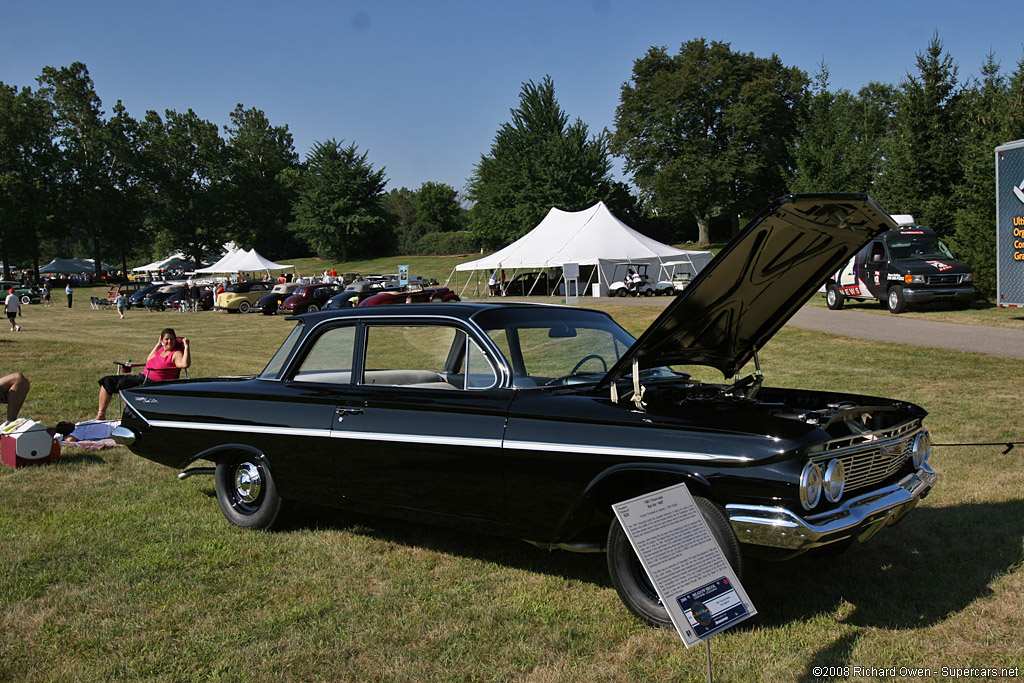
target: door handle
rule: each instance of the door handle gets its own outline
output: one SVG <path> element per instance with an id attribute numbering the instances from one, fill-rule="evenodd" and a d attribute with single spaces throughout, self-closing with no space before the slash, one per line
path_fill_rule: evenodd
<path id="1" fill-rule="evenodd" d="M 343 421 L 346 415 L 352 415 L 363 414 L 364 410 L 361 408 L 349 408 L 340 407 L 336 408 L 337 417 L 339 422 Z"/>

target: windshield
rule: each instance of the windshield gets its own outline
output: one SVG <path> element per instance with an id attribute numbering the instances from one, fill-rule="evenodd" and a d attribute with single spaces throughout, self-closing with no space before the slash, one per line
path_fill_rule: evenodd
<path id="1" fill-rule="evenodd" d="M 484 311 L 476 317 L 477 321 L 502 352 L 511 371 L 514 386 L 522 388 L 542 386 L 552 386 L 599 381 L 635 340 L 607 315 L 597 311 L 525 308 L 519 310 L 506 308 Z"/>
<path id="2" fill-rule="evenodd" d="M 920 235 L 905 235 L 888 241 L 891 258 L 897 260 L 914 260 L 953 259 L 953 255 L 944 243 L 934 236 Z"/>
<path id="3" fill-rule="evenodd" d="M 303 322 L 298 322 L 289 335 L 279 348 L 261 374 L 260 377 L 267 378 L 276 378 L 280 372 L 284 364 L 291 355 L 292 351 L 302 334 L 304 327 Z"/>

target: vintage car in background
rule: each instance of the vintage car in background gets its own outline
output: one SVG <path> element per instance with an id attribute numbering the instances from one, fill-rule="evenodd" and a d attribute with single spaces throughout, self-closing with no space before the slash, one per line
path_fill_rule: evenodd
<path id="1" fill-rule="evenodd" d="M 128 308 L 142 306 L 144 300 L 147 295 L 151 295 L 168 283 L 162 282 L 148 284 L 128 295 Z"/>
<path id="2" fill-rule="evenodd" d="M 346 286 L 344 290 L 330 297 L 322 308 L 328 310 L 352 307 L 369 297 L 385 291 L 398 291 L 401 287 L 391 281 L 383 280 L 360 280 L 353 282 Z"/>
<path id="3" fill-rule="evenodd" d="M 406 303 L 430 303 L 441 302 L 448 303 L 461 301 L 460 297 L 450 289 L 442 286 L 432 287 L 425 287 L 418 283 L 412 283 L 393 291 L 384 291 L 370 296 L 359 302 L 358 306 L 362 307 Z"/>
<path id="4" fill-rule="evenodd" d="M 292 294 L 301 285 L 298 283 L 290 282 L 275 284 L 269 293 L 262 296 L 256 300 L 252 310 L 267 315 L 274 315 L 277 311 L 281 303 Z"/>
<path id="5" fill-rule="evenodd" d="M 261 297 L 270 292 L 275 283 L 260 281 L 248 281 L 230 284 L 226 287 L 225 291 L 215 297 L 214 310 L 221 310 L 229 312 L 247 313 L 251 311 L 254 303 Z"/>
<path id="6" fill-rule="evenodd" d="M 41 297 L 38 288 L 23 284 L 17 281 L 9 280 L 0 280 L 0 288 L 2 288 L 2 296 L 6 297 L 10 289 L 14 289 L 14 294 L 18 297 L 21 304 L 26 305 L 40 303 Z"/>
<path id="7" fill-rule="evenodd" d="M 319 283 L 317 284 L 305 284 L 301 285 L 279 305 L 278 312 L 282 314 L 293 314 L 317 311 L 324 307 L 328 299 L 340 292 L 342 288 L 339 283 Z"/>
<path id="8" fill-rule="evenodd" d="M 612 582 L 630 611 L 651 624 L 669 625 L 668 616 L 613 512 L 613 504 L 681 482 L 687 485 L 713 534 L 739 575 L 747 554 L 783 559 L 816 549 L 837 551 L 870 538 L 902 519 L 935 485 L 924 409 L 902 400 L 765 386 L 756 354 L 838 266 L 891 224 L 890 217 L 865 195 L 798 195 L 782 198 L 763 211 L 636 340 L 602 311 L 554 305 L 474 303 L 356 307 L 297 316 L 294 328 L 259 376 L 162 382 L 121 392 L 126 407 L 114 437 L 138 455 L 192 474 L 213 474 L 219 507 L 231 523 L 260 530 L 275 525 L 284 500 L 301 500 L 527 540 L 544 548 L 606 552 Z M 696 366 L 715 368 L 727 379 L 720 383 L 701 382 L 687 372 Z M 735 379 L 753 361 L 754 372 Z"/>

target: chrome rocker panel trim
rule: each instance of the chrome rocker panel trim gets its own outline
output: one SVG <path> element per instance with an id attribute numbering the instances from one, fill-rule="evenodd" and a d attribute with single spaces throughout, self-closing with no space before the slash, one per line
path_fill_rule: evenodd
<path id="1" fill-rule="evenodd" d="M 882 488 L 844 502 L 841 506 L 827 512 L 802 518 L 790 510 L 780 507 L 728 504 L 726 508 L 731 523 L 739 541 L 748 544 L 802 551 L 852 538 L 860 542 L 866 542 L 885 527 L 896 523 L 924 498 L 938 479 L 938 475 L 925 463 L 918 471 L 905 477 L 897 484 Z"/>

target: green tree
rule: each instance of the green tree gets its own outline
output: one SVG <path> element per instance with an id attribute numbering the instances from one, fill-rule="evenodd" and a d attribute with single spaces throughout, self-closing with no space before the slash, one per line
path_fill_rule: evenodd
<path id="1" fill-rule="evenodd" d="M 814 74 L 812 92 L 800 121 L 799 132 L 793 151 L 795 166 L 789 185 L 790 190 L 796 192 L 870 192 L 882 162 L 882 145 L 888 135 L 892 113 L 893 94 L 891 86 L 874 83 L 867 85 L 856 97 L 845 89 L 833 93 L 828 90 L 829 71 L 823 63 L 818 73 Z"/>
<path id="2" fill-rule="evenodd" d="M 981 79 L 972 83 L 964 93 L 966 116 L 963 138 L 963 179 L 954 192 L 956 207 L 954 215 L 955 231 L 949 241 L 957 254 L 975 268 L 975 288 L 982 296 L 993 297 L 996 291 L 996 220 L 994 183 L 995 173 L 994 147 L 1024 137 L 1024 107 L 1021 98 L 1024 93 L 1024 61 L 1018 63 L 1016 71 L 1008 79 L 1002 74 L 993 54 L 989 54 L 981 69 Z"/>
<path id="3" fill-rule="evenodd" d="M 916 56 L 917 76 L 909 74 L 899 87 L 892 134 L 885 145 L 885 166 L 876 186 L 876 197 L 891 213 L 912 213 L 920 224 L 933 228 L 942 236 L 951 235 L 956 207 L 953 190 L 963 179 L 962 159 L 963 105 L 963 92 L 957 81 L 958 68 L 949 54 L 944 52 L 943 44 L 936 33 L 924 52 Z"/>
<path id="4" fill-rule="evenodd" d="M 150 223 L 162 233 L 155 242 L 163 248 L 179 248 L 198 266 L 205 253 L 220 247 L 224 240 L 220 209 L 226 201 L 224 177 L 227 161 L 226 147 L 216 124 L 202 119 L 190 109 L 183 114 L 168 109 L 163 119 L 154 111 L 148 111 L 141 127 L 141 152 L 149 191 Z"/>
<path id="5" fill-rule="evenodd" d="M 96 265 L 96 275 L 100 274 L 102 249 L 106 224 L 106 203 L 112 191 L 112 184 L 107 163 L 107 138 L 101 102 L 85 64 L 76 61 L 67 67 L 44 67 L 39 80 L 42 92 L 51 100 L 56 116 L 55 134 L 63 165 L 60 193 L 64 219 L 75 229 L 81 232 L 91 245 L 91 253 Z"/>
<path id="6" fill-rule="evenodd" d="M 392 241 L 387 214 L 384 208 L 382 194 L 387 182 L 383 168 L 375 171 L 367 160 L 368 152 L 360 154 L 356 145 L 343 146 L 343 141 L 330 140 L 316 143 L 307 158 L 295 213 L 296 221 L 292 227 L 298 237 L 321 257 L 330 256 L 346 262 L 351 255 L 363 255 L 372 251 L 385 252 L 390 249 Z"/>
<path id="7" fill-rule="evenodd" d="M 625 169 L 641 192 L 643 201 L 652 213 L 684 223 L 690 218 L 697 220 L 700 242 L 708 242 L 710 218 L 723 213 L 736 220 L 740 214 L 760 208 L 766 200 L 783 193 L 792 164 L 791 147 L 797 133 L 797 122 L 808 78 L 800 69 L 785 67 L 777 57 L 761 58 L 733 51 L 728 43 L 699 39 L 684 43 L 675 57 L 669 56 L 664 48 L 650 48 L 646 55 L 635 62 L 631 80 L 622 86 L 620 103 L 616 111 L 616 129 L 611 138 L 611 149 L 625 159 Z"/>
<path id="8" fill-rule="evenodd" d="M 254 247 L 260 252 L 282 255 L 292 237 L 286 228 L 290 221 L 297 194 L 299 175 L 299 157 L 295 151 L 292 136 L 287 126 L 272 126 L 264 113 L 256 108 L 246 109 L 239 103 L 230 115 L 231 124 L 226 126 L 228 159 L 226 192 L 227 200 L 224 212 L 228 236 L 240 246 Z"/>
<path id="9" fill-rule="evenodd" d="M 462 228 L 462 209 L 458 201 L 458 192 L 448 184 L 432 182 L 424 182 L 416 193 L 416 220 L 424 226 L 426 232 L 451 232 Z"/>
<path id="10" fill-rule="evenodd" d="M 144 230 L 144 222 L 146 205 L 141 154 L 141 132 L 139 123 L 129 115 L 122 102 L 118 101 L 113 109 L 113 114 L 105 125 L 108 169 L 110 184 L 105 203 L 105 234 L 108 241 L 104 251 L 115 254 L 123 272 L 128 272 L 128 260 L 149 253 L 152 240 L 148 231 Z"/>
<path id="11" fill-rule="evenodd" d="M 19 88 L 0 83 L 0 258 L 5 279 L 11 277 L 10 267 L 12 259 L 17 259 L 22 267 L 31 261 L 33 272 L 38 273 L 40 262 L 40 243 L 53 224 L 53 206 L 56 200 L 57 168 L 56 151 L 52 142 L 54 122 L 51 104 L 45 97 L 27 87 Z"/>
<path id="12" fill-rule="evenodd" d="M 569 211 L 581 210 L 599 201 L 606 201 L 614 212 L 616 195 L 613 187 L 606 132 L 590 137 L 587 126 L 578 118 L 572 125 L 558 104 L 552 79 L 547 75 L 539 85 L 529 82 L 523 84 L 518 108 L 511 110 L 512 120 L 499 128 L 488 155 L 482 156 L 469 182 L 468 196 L 475 204 L 471 212 L 473 232 L 487 245 L 493 247 L 513 241 L 530 230 L 554 207 Z"/>

